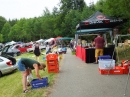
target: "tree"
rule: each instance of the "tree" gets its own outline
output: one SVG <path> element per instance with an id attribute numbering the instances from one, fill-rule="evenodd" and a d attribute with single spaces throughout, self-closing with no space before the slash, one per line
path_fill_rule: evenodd
<path id="1" fill-rule="evenodd" d="M 16 19 L 10 20 L 10 18 L 8 22 L 10 23 L 11 27 L 16 24 L 18 20 Z"/>
<path id="2" fill-rule="evenodd" d="M 4 35 L 0 34 L 0 42 L 3 42 L 3 36 Z"/>
<path id="3" fill-rule="evenodd" d="M 96 5 L 96 9 L 100 10 L 105 14 L 111 16 L 123 18 L 127 19 L 128 21 L 129 22 L 125 23 L 118 28 L 122 29 L 120 30 L 120 34 L 123 33 L 127 33 L 128 31 L 129 26 L 130 28 L 130 15 L 129 11 L 130 5 L 129 0 L 119 0 L 117 3 L 117 0 L 99 0 Z"/>
<path id="4" fill-rule="evenodd" d="M 54 37 L 54 29 L 55 23 L 53 15 L 52 16 L 50 12 L 47 8 L 45 11 L 44 9 L 44 16 L 41 17 L 42 19 L 41 18 L 42 22 L 41 26 L 42 30 L 42 36 L 44 32 L 44 36 L 45 38 Z"/>
<path id="5" fill-rule="evenodd" d="M 6 22 L 3 27 L 1 33 L 3 36 L 3 40 L 4 42 L 8 42 L 9 40 L 8 34 L 9 34 L 11 26 L 10 26 L 9 22 Z"/>
<path id="6" fill-rule="evenodd" d="M 6 22 L 6 19 L 4 17 L 0 16 L 0 34 L 3 27 Z"/>

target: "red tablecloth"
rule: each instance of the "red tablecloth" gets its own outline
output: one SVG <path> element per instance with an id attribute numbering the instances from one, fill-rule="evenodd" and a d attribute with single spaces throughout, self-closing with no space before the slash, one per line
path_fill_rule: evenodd
<path id="1" fill-rule="evenodd" d="M 77 46 L 76 49 L 76 56 L 83 60 L 85 63 L 86 61 L 86 52 L 85 48 L 80 47 L 82 46 Z"/>

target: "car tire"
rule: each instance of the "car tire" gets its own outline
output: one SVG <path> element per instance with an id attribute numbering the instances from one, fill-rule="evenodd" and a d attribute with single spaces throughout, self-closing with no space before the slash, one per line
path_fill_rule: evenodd
<path id="1" fill-rule="evenodd" d="M 2 77 L 2 72 L 0 70 L 0 77 Z"/>

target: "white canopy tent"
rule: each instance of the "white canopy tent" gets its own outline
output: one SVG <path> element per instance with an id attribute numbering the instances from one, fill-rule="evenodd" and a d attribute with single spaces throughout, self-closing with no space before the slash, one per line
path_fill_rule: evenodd
<path id="1" fill-rule="evenodd" d="M 53 41 L 54 40 L 56 39 L 54 38 L 50 38 L 48 39 L 43 43 L 49 42 L 49 43 Z"/>

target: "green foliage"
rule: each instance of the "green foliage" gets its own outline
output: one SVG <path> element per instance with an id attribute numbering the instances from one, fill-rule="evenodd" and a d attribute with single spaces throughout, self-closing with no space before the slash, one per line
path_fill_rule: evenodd
<path id="1" fill-rule="evenodd" d="M 10 31 L 11 26 L 10 26 L 9 22 L 6 22 L 3 27 L 1 33 L 3 36 L 3 38 L 4 42 L 8 42 L 9 40 L 9 38 L 7 38 Z"/>
<path id="2" fill-rule="evenodd" d="M 0 34 L 3 27 L 6 22 L 6 19 L 4 17 L 0 16 Z"/>
<path id="3" fill-rule="evenodd" d="M 3 42 L 3 36 L 4 35 L 0 34 L 0 42 Z"/>
<path id="4" fill-rule="evenodd" d="M 129 14 L 130 5 L 129 0 L 119 0 L 117 3 L 117 0 L 97 0 L 99 1 L 95 4 L 96 5 L 92 4 L 88 6 L 85 4 L 84 0 L 60 0 L 59 4 L 60 6 L 59 10 L 55 7 L 53 8 L 53 12 L 51 13 L 46 7 L 44 11 L 43 9 L 43 13 L 41 16 L 27 19 L 24 18 L 19 20 L 9 20 L 7 23 L 6 20 L 4 17 L 0 17 L 0 31 L 3 36 L 3 42 L 15 40 L 13 41 L 25 41 L 23 42 L 35 41 L 41 39 L 45 39 L 53 37 L 61 36 L 66 37 L 64 36 L 74 37 L 76 30 L 76 26 L 79 22 L 88 18 L 95 12 L 98 10 L 105 14 L 109 16 L 119 17 L 128 19 L 128 22 L 120 26 L 119 27 L 120 34 L 124 34 L 128 33 L 128 29 L 130 26 L 130 12 Z M 8 39 L 5 37 L 9 37 Z M 90 38 L 92 37 L 87 37 Z"/>
<path id="5" fill-rule="evenodd" d="M 18 70 L 17 70 L 14 72 L 10 74 L 5 75 L 2 77 L 0 79 L 1 84 L 0 85 L 1 89 L 0 87 L 0 97 L 47 97 L 48 92 L 51 86 L 52 86 L 56 76 L 56 73 L 48 73 L 47 71 L 47 67 L 43 73 L 43 71 L 39 71 L 39 72 L 42 78 L 43 77 L 48 77 L 49 85 L 50 86 L 36 89 L 31 89 L 31 87 L 27 87 L 32 90 L 31 91 L 30 93 L 23 94 L 22 91 L 22 79 L 21 72 Z M 35 59 L 35 57 L 33 53 L 25 53 L 21 55 L 16 57 L 17 60 L 22 57 L 30 58 Z M 46 56 L 42 55 L 40 57 L 40 62 L 45 62 L 46 64 L 46 61 L 43 61 L 43 57 L 44 57 Z M 36 78 L 34 70 L 32 70 L 33 77 Z M 44 53 L 44 50 L 41 52 Z"/>

